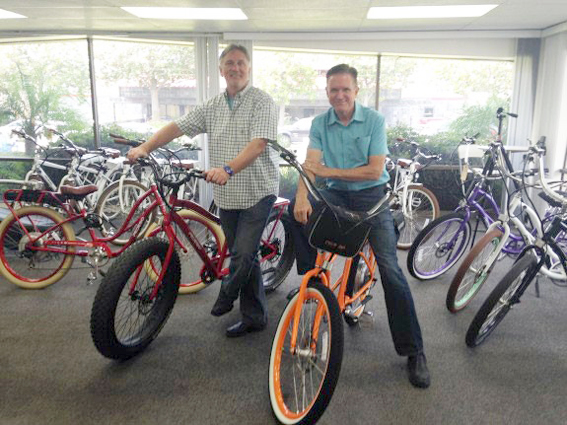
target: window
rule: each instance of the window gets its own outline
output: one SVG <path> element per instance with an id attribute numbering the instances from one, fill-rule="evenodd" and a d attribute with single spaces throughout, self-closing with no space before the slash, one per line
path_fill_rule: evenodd
<path id="1" fill-rule="evenodd" d="M 190 43 L 172 43 L 136 41 L 122 41 L 103 39 L 95 39 L 94 48 L 99 121 L 102 144 L 107 145 L 111 142 L 108 137 L 108 132 L 117 132 L 128 137 L 147 138 L 168 122 L 183 115 L 195 107 L 197 100 L 197 87 L 195 73 L 195 58 L 194 45 Z"/>
<path id="2" fill-rule="evenodd" d="M 79 40 L 23 42 L 0 45 L 0 151 L 2 155 L 33 155 L 35 148 L 32 142 L 25 142 L 11 135 L 12 129 L 22 130 L 37 140 L 40 145 L 47 145 L 51 138 L 45 127 L 52 127 L 68 135 L 73 140 L 82 145 L 93 145 L 93 124 L 87 48 L 86 39 Z"/>
<path id="3" fill-rule="evenodd" d="M 325 91 L 327 70 L 333 66 L 342 63 L 346 63 L 357 68 L 359 74 L 358 79 L 360 90 L 357 100 L 365 106 L 375 107 L 377 57 L 373 55 L 328 53 L 319 51 L 302 51 L 280 50 L 256 47 L 254 51 L 254 85 L 269 93 L 277 104 L 279 113 L 278 126 L 278 137 L 283 145 L 295 151 L 299 159 L 303 159 L 306 152 L 311 121 L 313 117 L 328 110 L 330 106 Z"/>
<path id="4" fill-rule="evenodd" d="M 482 139 L 495 135 L 496 109 L 501 106 L 506 109 L 511 100 L 513 77 L 513 62 L 501 61 L 468 60 L 383 56 L 381 62 L 379 109 L 385 116 L 389 128 L 399 128 L 401 133 L 410 130 L 420 135 L 431 137 L 439 134 L 457 141 L 466 135 L 473 135 L 479 133 Z"/>

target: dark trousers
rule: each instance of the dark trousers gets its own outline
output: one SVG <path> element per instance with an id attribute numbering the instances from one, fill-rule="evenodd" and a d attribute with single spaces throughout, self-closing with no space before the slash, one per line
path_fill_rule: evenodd
<path id="1" fill-rule="evenodd" d="M 386 209 L 371 220 L 373 226 L 369 236 L 370 243 L 376 257 L 384 293 L 390 328 L 395 348 L 398 354 L 404 356 L 412 355 L 423 351 L 422 335 L 409 285 L 398 263 L 397 254 L 397 232 L 389 209 Z M 347 208 L 353 211 L 369 211 L 384 195 L 386 185 L 380 185 L 375 187 L 358 191 L 342 191 L 330 189 L 323 190 L 322 194 L 329 203 Z M 294 200 L 290 205 L 290 214 L 292 218 L 292 229 L 295 245 L 298 274 L 303 274 L 314 267 L 317 252 L 308 242 L 306 233 L 302 224 L 296 221 L 293 215 Z"/>
<path id="2" fill-rule="evenodd" d="M 257 254 L 261 237 L 273 205 L 276 199 L 276 195 L 269 195 L 250 208 L 239 210 L 229 210 L 219 209 L 219 214 L 223 231 L 225 235 L 230 253 L 229 275 L 222 282 L 219 296 L 221 300 L 233 302 L 240 296 L 240 308 L 243 322 L 253 325 L 264 326 L 267 322 L 267 309 L 261 271 Z"/>

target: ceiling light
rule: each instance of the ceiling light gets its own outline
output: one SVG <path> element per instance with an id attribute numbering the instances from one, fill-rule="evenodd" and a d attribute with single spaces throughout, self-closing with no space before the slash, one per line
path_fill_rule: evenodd
<path id="1" fill-rule="evenodd" d="M 12 19 L 23 18 L 27 18 L 27 17 L 16 13 L 7 11 L 2 9 L 0 9 L 0 19 Z"/>
<path id="2" fill-rule="evenodd" d="M 173 19 L 196 20 L 246 20 L 248 19 L 241 9 L 237 8 L 187 8 L 165 7 L 121 7 L 125 11 L 141 18 L 156 19 Z"/>
<path id="3" fill-rule="evenodd" d="M 447 6 L 418 6 L 396 7 L 371 7 L 368 12 L 367 19 L 413 19 L 436 18 L 478 17 L 482 16 L 499 5 L 488 4 L 486 5 L 469 5 Z"/>

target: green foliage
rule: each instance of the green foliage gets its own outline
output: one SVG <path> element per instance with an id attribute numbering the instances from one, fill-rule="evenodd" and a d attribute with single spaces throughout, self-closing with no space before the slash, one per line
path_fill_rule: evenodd
<path id="1" fill-rule="evenodd" d="M 30 163 L 17 161 L 0 161 L 0 179 L 14 179 L 19 180 L 24 178 L 26 173 L 30 168 Z"/>
<path id="2" fill-rule="evenodd" d="M 49 42 L 3 45 L 0 51 L 0 116 L 4 122 L 21 120 L 23 129 L 33 137 L 37 137 L 39 128 L 45 124 L 49 124 L 62 119 L 80 121 L 76 106 L 89 101 L 89 81 L 86 48 L 86 42 L 80 42 L 58 42 L 56 47 Z M 26 153 L 33 154 L 33 146 L 26 142 Z"/>
<path id="3" fill-rule="evenodd" d="M 280 180 L 279 195 L 288 199 L 294 198 L 296 193 L 299 176 L 298 172 L 294 168 L 290 166 L 280 166 Z"/>
<path id="4" fill-rule="evenodd" d="M 497 133 L 498 127 L 498 121 L 496 116 L 496 112 L 499 107 L 503 107 L 505 111 L 508 110 L 510 100 L 500 98 L 493 96 L 483 105 L 476 105 L 465 108 L 462 115 L 450 124 L 449 131 L 454 134 L 458 134 L 470 136 L 478 135 L 476 139 L 485 141 L 490 139 L 494 139 Z M 505 119 L 502 130 L 504 136 L 507 131 L 507 120 Z"/>

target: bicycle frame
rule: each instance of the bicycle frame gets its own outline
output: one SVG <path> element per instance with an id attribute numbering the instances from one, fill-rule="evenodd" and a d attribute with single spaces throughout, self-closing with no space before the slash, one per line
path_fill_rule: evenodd
<path id="1" fill-rule="evenodd" d="M 220 218 L 192 200 L 179 199 L 175 193 L 171 193 L 168 203 L 174 207 L 171 211 L 163 215 L 163 220 L 161 227 L 166 234 L 169 241 L 169 248 L 167 254 L 168 262 L 176 246 L 186 253 L 192 247 L 200 258 L 204 265 L 201 273 L 202 280 L 206 283 L 211 283 L 229 274 L 229 268 L 224 266 L 225 261 L 230 255 L 226 239 L 222 245 L 218 248 L 218 252 L 213 258 L 209 257 L 205 248 L 196 237 L 193 231 L 188 225 L 186 221 L 177 213 L 176 209 L 188 210 L 196 213 L 198 215 L 191 219 L 195 221 L 210 222 L 219 225 L 221 224 Z M 278 198 L 272 207 L 272 211 L 276 211 L 277 217 L 271 229 L 267 240 L 270 241 L 276 229 L 277 222 L 281 219 L 290 200 L 283 198 Z M 191 247 L 186 246 L 179 238 L 173 230 L 172 224 L 176 224 L 188 239 Z M 262 258 L 268 260 L 277 254 L 273 252 L 270 256 Z"/>
<path id="2" fill-rule="evenodd" d="M 153 186 L 135 202 L 125 221 L 114 235 L 104 238 L 99 238 L 92 227 L 87 227 L 91 241 L 56 241 L 48 240 L 44 246 L 34 246 L 33 250 L 85 257 L 89 255 L 89 251 L 85 250 L 75 251 L 74 247 L 94 249 L 102 249 L 109 258 L 117 256 L 136 240 L 142 225 L 155 208 L 159 208 L 162 214 L 166 215 L 166 206 L 156 186 L 152 185 Z M 43 231 L 36 237 L 31 237 L 30 233 L 26 227 L 17 216 L 14 208 L 11 203 L 21 202 L 21 197 L 24 191 L 14 190 L 5 191 L 4 198 L 4 202 L 10 211 L 15 217 L 23 231 L 30 240 L 29 244 L 33 245 L 34 241 L 39 240 L 47 234 L 68 223 L 74 222 L 80 219 L 86 219 L 88 212 L 83 208 L 77 215 L 70 206 L 61 202 L 56 195 L 46 191 L 42 192 L 42 196 L 50 196 L 61 203 L 59 207 L 63 209 L 67 216 L 62 222 Z M 117 251 L 112 251 L 108 244 L 123 234 L 132 229 L 134 229 L 126 245 Z M 143 212 L 137 219 L 132 222 L 132 219 L 136 211 L 148 197 L 154 197 L 151 203 L 147 208 L 143 208 Z M 20 192 L 14 201 L 7 201 L 7 193 Z M 73 250 L 63 249 L 59 247 L 72 247 Z M 43 199 L 40 195 L 39 202 Z"/>
<path id="3" fill-rule="evenodd" d="M 489 174 L 491 174 L 493 168 L 496 163 L 492 157 L 487 162 L 479 178 L 470 186 L 466 195 L 465 199 L 461 200 L 459 205 L 454 212 L 460 212 L 464 211 L 465 217 L 458 230 L 447 244 L 453 246 L 472 216 L 473 211 L 478 212 L 485 225 L 488 227 L 492 226 L 497 220 L 493 218 L 479 201 L 484 199 L 495 212 L 497 217 L 500 217 L 500 208 L 489 191 L 483 189 Z M 499 143 L 492 147 L 497 149 L 504 162 L 501 166 L 512 170 L 511 163 L 502 145 Z M 514 250 L 509 244 L 501 251 L 514 255 L 519 254 L 520 250 Z M 510 234 L 511 243 L 523 241 L 521 236 Z M 471 237 L 471 247 L 474 245 L 475 237 Z"/>
<path id="4" fill-rule="evenodd" d="M 342 273 L 334 283 L 332 283 L 330 274 L 332 265 L 339 256 L 322 250 L 318 250 L 315 267 L 307 272 L 305 274 L 300 285 L 294 315 L 294 321 L 290 343 L 291 345 L 290 349 L 292 354 L 295 354 L 301 311 L 308 283 L 312 278 L 319 277 L 323 284 L 331 289 L 336 295 L 341 313 L 344 313 L 348 306 L 360 299 L 364 293 L 374 285 L 376 281 L 374 277 L 377 267 L 373 251 L 367 256 L 362 252 L 359 253 L 360 261 L 364 261 L 369 271 L 370 279 L 364 283 L 358 291 L 350 296 L 346 294 L 347 286 L 351 268 L 353 262 L 353 258 L 346 258 Z M 315 322 L 317 324 L 322 315 L 322 311 L 318 311 Z M 319 332 L 313 332 L 315 335 Z M 312 344 L 313 347 L 317 344 Z"/>

